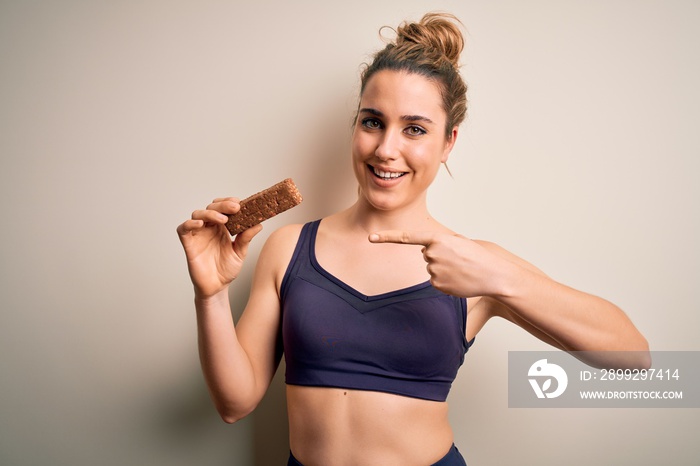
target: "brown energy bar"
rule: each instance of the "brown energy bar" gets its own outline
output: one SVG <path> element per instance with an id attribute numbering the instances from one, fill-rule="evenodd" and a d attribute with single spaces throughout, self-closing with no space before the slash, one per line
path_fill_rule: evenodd
<path id="1" fill-rule="evenodd" d="M 231 235 L 235 235 L 272 217 L 289 209 L 298 205 L 302 202 L 302 197 L 292 179 L 288 178 L 266 189 L 243 200 L 240 204 L 241 208 L 236 214 L 229 215 L 229 219 L 226 226 Z"/>

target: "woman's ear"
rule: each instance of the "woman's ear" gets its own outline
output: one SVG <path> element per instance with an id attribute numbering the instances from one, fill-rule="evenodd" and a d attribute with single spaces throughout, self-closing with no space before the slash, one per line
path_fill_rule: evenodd
<path id="1" fill-rule="evenodd" d="M 442 158 L 441 157 L 441 162 L 444 163 L 448 160 L 451 151 L 456 141 L 458 134 L 459 130 L 458 125 L 452 128 L 450 135 L 445 142 L 445 146 Z"/>

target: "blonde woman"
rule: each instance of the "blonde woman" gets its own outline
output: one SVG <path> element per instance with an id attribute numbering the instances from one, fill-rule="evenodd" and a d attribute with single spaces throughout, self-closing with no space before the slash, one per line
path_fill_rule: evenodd
<path id="1" fill-rule="evenodd" d="M 600 365 L 644 367 L 649 365 L 647 342 L 623 312 L 607 301 L 553 281 L 530 264 L 494 244 L 468 239 L 440 224 L 427 210 L 426 193 L 442 163 L 447 162 L 466 112 L 466 86 L 459 72 L 459 60 L 464 44 L 458 21 L 450 15 L 426 14 L 419 22 L 400 25 L 396 40 L 377 53 L 364 72 L 352 140 L 352 162 L 359 187 L 358 200 L 345 210 L 304 225 L 288 225 L 271 234 L 258 259 L 249 300 L 236 326 L 231 315 L 228 286 L 241 271 L 249 243 L 262 227 L 253 227 L 231 239 L 223 224 L 240 207 L 237 198 L 218 198 L 178 227 L 194 286 L 202 367 L 213 401 L 225 422 L 234 422 L 253 411 L 265 393 L 284 353 L 291 454 L 288 465 L 323 466 L 375 465 L 388 466 L 466 465 L 453 442 L 446 400 L 452 382 L 478 332 L 494 315 L 508 319 L 542 340 L 562 350 L 627 350 L 638 356 L 624 361 L 589 361 Z"/>

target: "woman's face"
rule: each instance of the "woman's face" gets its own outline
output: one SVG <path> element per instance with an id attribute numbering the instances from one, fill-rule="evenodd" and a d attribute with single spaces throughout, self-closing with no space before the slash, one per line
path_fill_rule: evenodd
<path id="1" fill-rule="evenodd" d="M 425 200 L 426 191 L 436 175 L 441 163 L 446 161 L 457 135 L 457 127 L 453 128 L 450 140 L 445 137 L 446 114 L 442 107 L 442 101 L 438 86 L 423 76 L 406 72 L 385 70 L 377 73 L 368 80 L 361 98 L 352 141 L 353 166 L 360 186 L 361 192 L 371 205 L 380 210 L 391 210 Z"/>

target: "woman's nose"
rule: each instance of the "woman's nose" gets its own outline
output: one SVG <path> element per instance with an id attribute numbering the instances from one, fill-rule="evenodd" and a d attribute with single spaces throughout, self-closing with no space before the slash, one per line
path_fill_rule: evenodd
<path id="1" fill-rule="evenodd" d="M 383 134 L 375 151 L 375 155 L 382 160 L 393 160 L 397 158 L 399 153 L 399 136 L 392 131 L 385 131 Z"/>

